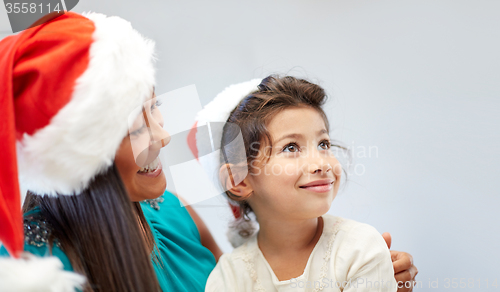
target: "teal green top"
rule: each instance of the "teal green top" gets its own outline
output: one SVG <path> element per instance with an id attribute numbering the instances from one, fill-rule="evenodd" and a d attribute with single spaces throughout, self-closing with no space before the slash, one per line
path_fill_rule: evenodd
<path id="1" fill-rule="evenodd" d="M 213 255 L 208 249 L 201 245 L 200 236 L 194 221 L 175 195 L 167 191 L 158 199 L 141 202 L 143 212 L 152 232 L 160 254 L 162 264 L 157 264 L 153 259 L 152 261 L 162 291 L 185 291 L 190 292 L 203 291 L 208 277 L 216 263 Z M 27 239 L 24 250 L 38 256 L 49 256 L 49 249 L 46 243 Z M 70 261 L 62 250 L 54 243 L 52 250 L 52 255 L 57 256 L 63 264 L 66 271 L 73 271 Z M 41 211 L 37 208 L 25 214 L 25 218 L 35 215 Z M 8 256 L 7 252 L 3 246 L 0 250 L 0 256 Z"/>

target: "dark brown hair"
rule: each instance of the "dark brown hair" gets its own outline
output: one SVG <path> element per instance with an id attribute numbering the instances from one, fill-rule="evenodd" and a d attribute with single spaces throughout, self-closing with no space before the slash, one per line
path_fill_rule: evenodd
<path id="1" fill-rule="evenodd" d="M 51 227 L 51 236 L 48 241 L 51 249 L 55 239 L 60 243 L 61 248 L 67 255 L 75 271 L 86 276 L 87 282 L 84 291 L 103 291 L 107 292 L 118 291 L 160 291 L 159 285 L 151 261 L 151 254 L 154 244 L 154 240 L 139 203 L 131 202 L 115 165 L 113 165 L 104 173 L 96 176 L 87 188 L 78 195 L 52 197 L 35 195 L 29 191 L 22 209 L 26 212 L 39 205 L 41 215 Z"/>
<path id="2" fill-rule="evenodd" d="M 306 80 L 290 76 L 280 77 L 275 75 L 271 75 L 262 80 L 258 86 L 258 90 L 251 93 L 244 98 L 231 113 L 223 130 L 221 145 L 229 145 L 241 131 L 246 155 L 246 164 L 251 174 L 254 163 L 263 145 L 269 146 L 265 155 L 269 161 L 272 146 L 272 142 L 270 134 L 266 127 L 272 118 L 277 114 L 285 109 L 305 107 L 314 109 L 319 113 L 325 122 L 326 130 L 330 131 L 329 121 L 322 107 L 327 100 L 327 96 L 323 88 Z M 248 216 L 252 211 L 251 207 L 246 200 L 243 200 L 229 191 L 225 191 L 232 203 L 240 206 L 240 215 L 243 220 L 247 222 L 251 220 Z M 228 156 L 232 156 L 231 149 L 222 152 L 221 159 L 221 165 L 228 161 Z M 240 228 L 240 235 L 245 237 L 251 234 L 253 230 L 245 230 L 245 228 Z M 343 146 L 331 144 L 336 147 L 346 150 Z M 231 161 L 238 161 L 238 158 L 231 157 Z M 250 226 L 243 222 L 239 222 L 243 226 Z"/>

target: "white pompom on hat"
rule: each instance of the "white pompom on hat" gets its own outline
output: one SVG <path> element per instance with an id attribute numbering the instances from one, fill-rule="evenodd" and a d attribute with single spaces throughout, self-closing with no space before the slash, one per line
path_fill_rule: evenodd
<path id="1" fill-rule="evenodd" d="M 65 292 L 69 291 L 73 292 L 77 288 L 82 289 L 85 282 L 85 278 L 75 273 L 63 270 L 63 263 L 56 257 L 52 257 L 42 258 L 27 254 L 24 259 L 5 258 L 0 261 L 0 291 L 30 292 L 34 291 L 53 292 Z M 19 280 L 20 275 L 23 275 L 23 281 Z"/>

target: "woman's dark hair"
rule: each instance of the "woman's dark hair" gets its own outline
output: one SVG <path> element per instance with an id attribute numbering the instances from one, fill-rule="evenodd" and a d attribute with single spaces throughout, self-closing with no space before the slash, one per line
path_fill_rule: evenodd
<path id="1" fill-rule="evenodd" d="M 26 212 L 39 205 L 41 215 L 51 228 L 51 235 L 49 239 L 50 249 L 56 239 L 59 243 L 61 248 L 67 255 L 75 271 L 86 276 L 87 283 L 83 291 L 102 291 L 106 292 L 119 291 L 160 291 L 159 285 L 151 261 L 151 253 L 154 249 L 154 240 L 139 203 L 131 201 L 114 163 L 107 171 L 96 176 L 87 188 L 78 195 L 53 197 L 47 196 L 41 196 L 28 192 L 22 211 Z"/>
<path id="2" fill-rule="evenodd" d="M 246 155 L 246 165 L 248 165 L 248 172 L 251 173 L 254 164 L 263 145 L 266 145 L 266 150 L 265 157 L 269 160 L 272 147 L 272 140 L 269 132 L 266 127 L 272 118 L 277 114 L 285 109 L 306 107 L 316 110 L 321 116 L 325 123 L 326 129 L 329 133 L 329 121 L 322 107 L 327 100 L 327 96 L 323 88 L 306 80 L 290 76 L 280 77 L 275 75 L 271 75 L 262 80 L 258 86 L 258 90 L 252 92 L 243 99 L 230 114 L 226 124 L 223 129 L 221 145 L 229 145 L 239 135 L 240 131 L 243 139 Z M 226 194 L 233 204 L 239 205 L 241 219 L 247 222 L 251 220 L 248 215 L 252 212 L 251 206 L 244 200 L 226 190 Z M 245 227 L 252 225 L 236 222 L 236 224 L 240 223 L 240 235 L 246 237 L 252 233 L 252 230 L 245 230 Z M 221 151 L 221 165 L 228 161 L 227 155 L 232 156 L 231 150 Z M 338 147 L 346 151 L 346 148 L 339 145 L 332 144 L 333 147 Z M 238 158 L 231 157 L 231 161 L 238 161 Z"/>

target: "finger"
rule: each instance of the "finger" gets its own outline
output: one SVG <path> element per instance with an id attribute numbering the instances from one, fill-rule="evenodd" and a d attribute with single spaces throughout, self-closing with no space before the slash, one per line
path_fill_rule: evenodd
<path id="1" fill-rule="evenodd" d="M 392 240 L 391 236 L 389 232 L 386 232 L 382 234 L 382 236 L 384 239 L 389 249 L 390 249 Z"/>
<path id="2" fill-rule="evenodd" d="M 395 273 L 395 278 L 398 283 L 400 282 L 405 283 L 409 281 L 412 281 L 412 276 L 409 270 L 405 270 L 405 271 L 400 272 L 396 274 Z"/>
<path id="3" fill-rule="evenodd" d="M 415 284 L 415 277 L 418 273 L 417 267 L 413 266 L 411 268 L 402 272 L 395 274 L 395 278 L 398 284 L 398 292 L 411 291 L 412 291 L 412 289 Z"/>
<path id="4" fill-rule="evenodd" d="M 411 292 L 413 289 L 414 285 L 414 281 L 410 279 L 411 280 L 407 279 L 410 277 L 410 273 L 408 271 L 402 272 L 401 275 L 395 277 L 398 284 L 398 288 L 397 292 Z"/>
<path id="5" fill-rule="evenodd" d="M 415 285 L 414 283 L 408 282 L 397 282 L 398 285 L 396 286 L 398 287 L 397 292 L 412 292 Z"/>
<path id="6" fill-rule="evenodd" d="M 391 251 L 391 258 L 393 261 L 393 266 L 395 274 L 409 269 L 413 266 L 413 259 L 411 255 L 407 253 L 403 252 Z"/>
<path id="7" fill-rule="evenodd" d="M 413 265 L 409 270 L 410 274 L 412 278 L 412 280 L 415 280 L 415 278 L 418 273 L 418 268 L 417 270 L 416 266 Z"/>
<path id="8" fill-rule="evenodd" d="M 391 261 L 394 262 L 399 259 L 400 253 L 402 252 L 398 251 L 390 250 L 391 257 Z"/>
<path id="9" fill-rule="evenodd" d="M 398 287 L 397 292 L 412 292 L 413 290 L 413 285 L 410 285 L 406 283 L 401 282 L 397 282 L 398 286 L 396 287 Z"/>

